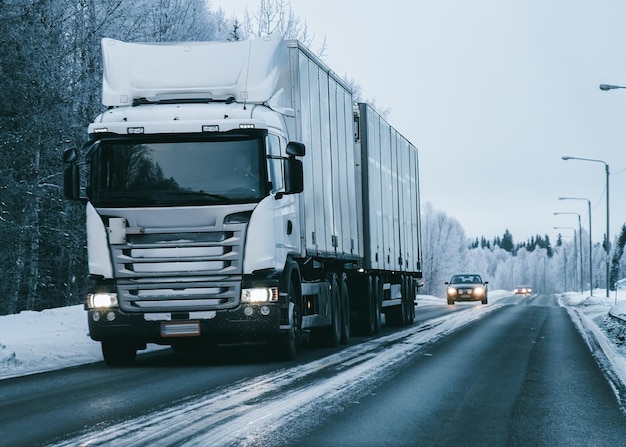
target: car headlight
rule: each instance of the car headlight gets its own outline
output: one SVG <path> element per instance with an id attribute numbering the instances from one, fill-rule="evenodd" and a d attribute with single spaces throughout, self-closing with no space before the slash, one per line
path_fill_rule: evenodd
<path id="1" fill-rule="evenodd" d="M 447 295 L 452 296 L 452 295 L 456 295 L 458 294 L 458 290 L 456 288 L 452 287 L 448 287 L 447 290 Z"/>
<path id="2" fill-rule="evenodd" d="M 87 299 L 87 308 L 91 309 L 98 308 L 110 308 L 118 306 L 118 298 L 116 293 L 101 292 L 103 293 L 88 294 Z"/>
<path id="3" fill-rule="evenodd" d="M 485 293 L 485 289 L 481 287 L 478 287 L 474 289 L 474 294 L 478 296 L 483 296 Z"/>
<path id="4" fill-rule="evenodd" d="M 251 303 L 276 302 L 278 301 L 278 288 L 267 288 L 259 287 L 257 288 L 242 289 L 241 294 L 241 301 Z"/>

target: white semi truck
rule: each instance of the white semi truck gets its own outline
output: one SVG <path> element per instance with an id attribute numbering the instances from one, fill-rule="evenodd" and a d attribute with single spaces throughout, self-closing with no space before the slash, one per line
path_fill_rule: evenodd
<path id="1" fill-rule="evenodd" d="M 418 150 L 366 104 L 354 104 L 350 87 L 298 42 L 273 36 L 238 42 L 130 43 L 103 38 L 103 104 L 109 107 L 88 126 L 89 141 L 79 150 L 65 150 L 64 194 L 86 204 L 89 286 L 86 302 L 91 339 L 101 342 L 104 360 L 111 365 L 130 364 L 147 343 L 170 345 L 175 349 L 194 349 L 235 342 L 265 342 L 278 357 L 292 360 L 301 341 L 312 336 L 331 346 L 346 342 L 355 328 L 369 335 L 379 330 L 384 313 L 386 325 L 406 325 L 414 322 L 414 300 L 421 276 Z"/>

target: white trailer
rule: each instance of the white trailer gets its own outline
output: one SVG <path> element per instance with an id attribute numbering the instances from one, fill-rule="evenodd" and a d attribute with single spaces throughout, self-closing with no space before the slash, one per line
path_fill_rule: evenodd
<path id="1" fill-rule="evenodd" d="M 329 345 L 345 344 L 356 325 L 366 333 L 378 332 L 383 312 L 388 323 L 399 325 L 413 322 L 415 293 L 421 277 L 418 162 L 416 149 L 366 104 L 354 105 L 350 87 L 298 42 L 272 36 L 248 41 L 148 44 L 103 39 L 103 104 L 109 107 L 88 126 L 89 139 L 82 151 L 66 150 L 65 196 L 86 203 L 90 287 L 86 303 L 91 338 L 102 342 L 103 357 L 108 364 L 129 364 L 147 343 L 169 344 L 175 349 L 199 348 L 229 342 L 266 342 L 280 358 L 293 358 L 301 339 L 316 335 Z M 81 188 L 80 169 L 81 157 L 86 161 L 86 188 Z"/>

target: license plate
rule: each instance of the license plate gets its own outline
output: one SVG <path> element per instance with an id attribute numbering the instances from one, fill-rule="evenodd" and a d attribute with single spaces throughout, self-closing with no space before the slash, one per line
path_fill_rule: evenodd
<path id="1" fill-rule="evenodd" d="M 192 322 L 161 322 L 161 337 L 179 337 L 200 336 L 200 323 L 196 321 Z"/>

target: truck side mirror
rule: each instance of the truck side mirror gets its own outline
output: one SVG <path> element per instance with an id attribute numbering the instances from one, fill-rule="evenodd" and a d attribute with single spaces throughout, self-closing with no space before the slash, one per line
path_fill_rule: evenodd
<path id="1" fill-rule="evenodd" d="M 304 187 L 303 182 L 303 166 L 301 161 L 291 157 L 284 160 L 285 184 L 285 194 L 292 194 L 301 193 Z"/>
<path id="2" fill-rule="evenodd" d="M 77 161 L 78 157 L 77 151 L 73 148 L 69 148 L 69 149 L 64 150 L 62 158 L 64 164 L 65 163 L 74 163 Z"/>
<path id="3" fill-rule="evenodd" d="M 286 153 L 290 156 L 297 156 L 301 157 L 305 155 L 305 146 L 303 143 L 295 142 L 291 141 L 293 142 L 289 142 L 286 148 Z"/>
<path id="4" fill-rule="evenodd" d="M 77 163 L 71 163 L 64 168 L 64 175 L 63 192 L 66 199 L 73 200 L 80 200 L 80 180 L 79 167 Z"/>

